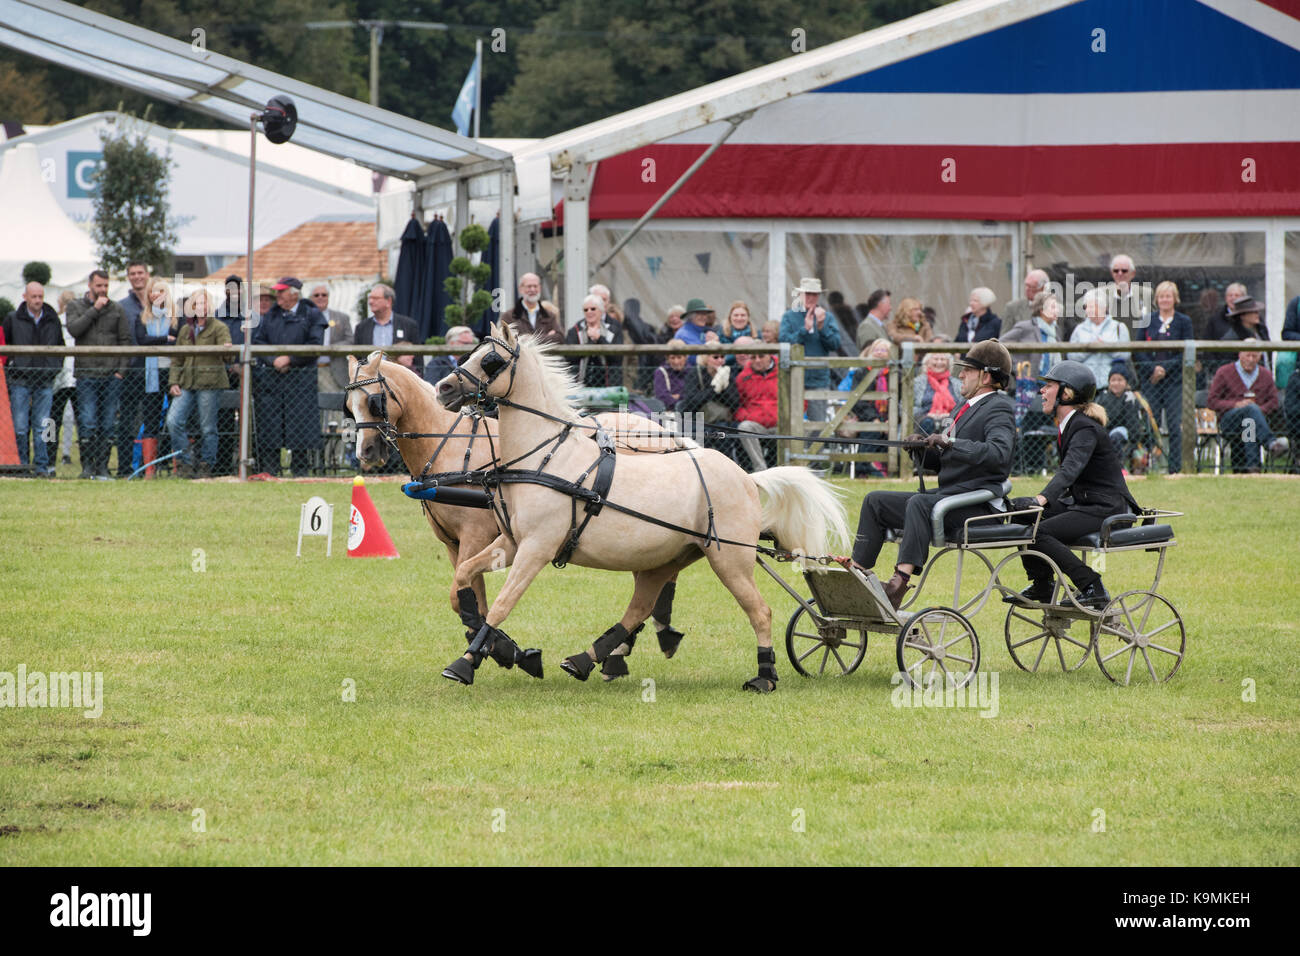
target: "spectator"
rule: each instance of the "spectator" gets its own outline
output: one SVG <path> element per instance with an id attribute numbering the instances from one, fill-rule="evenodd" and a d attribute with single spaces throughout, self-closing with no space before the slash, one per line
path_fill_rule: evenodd
<path id="1" fill-rule="evenodd" d="M 687 363 L 687 356 L 678 351 L 667 355 L 664 362 L 654 371 L 654 395 L 663 404 L 666 411 L 673 411 L 684 394 Z M 679 340 L 670 343 L 670 349 L 685 349 L 685 344 Z"/>
<path id="2" fill-rule="evenodd" d="M 367 303 L 370 312 L 369 316 L 358 324 L 354 334 L 354 345 L 385 349 L 394 345 L 418 344 L 418 327 L 410 317 L 393 313 L 394 290 L 386 284 L 378 283 L 368 292 Z M 414 368 L 414 354 L 396 355 L 393 360 L 409 368 Z"/>
<path id="3" fill-rule="evenodd" d="M 610 289 L 602 284 L 596 284 L 588 289 L 588 295 L 596 295 L 601 299 L 606 320 L 610 325 L 623 330 L 626 336 L 626 331 L 623 327 L 625 316 L 614 301 Z"/>
<path id="4" fill-rule="evenodd" d="M 1135 265 L 1131 257 L 1120 253 L 1111 259 L 1110 268 L 1113 282 L 1104 287 L 1107 291 L 1106 307 L 1108 316 L 1130 329 L 1151 312 L 1151 305 L 1148 291 L 1135 281 L 1136 277 Z M 1098 391 L 1105 387 L 1104 381 L 1098 384 Z"/>
<path id="5" fill-rule="evenodd" d="M 724 355 L 715 353 L 703 357 L 697 365 L 686 370 L 684 392 L 674 410 L 681 413 L 694 415 L 696 434 L 701 424 L 725 424 L 730 422 L 739 402 L 732 368 L 726 364 Z M 735 460 L 734 443 L 731 439 L 708 436 L 703 444 L 719 451 Z M 683 434 L 692 434 L 692 428 L 684 420 Z"/>
<path id="6" fill-rule="evenodd" d="M 1263 308 L 1252 298 L 1247 296 L 1236 300 L 1228 314 L 1229 329 L 1222 337 L 1222 340 L 1242 341 L 1251 340 L 1269 341 L 1268 327 L 1262 321 Z"/>
<path id="7" fill-rule="evenodd" d="M 150 306 L 148 295 L 150 283 L 150 273 L 147 265 L 139 261 L 132 261 L 127 264 L 127 276 L 130 292 L 119 302 L 128 318 L 133 324 Z M 138 364 L 131 367 L 139 368 L 143 366 Z"/>
<path id="8" fill-rule="evenodd" d="M 1061 309 L 1058 298 L 1050 292 L 1041 291 L 1034 296 L 1029 318 L 1018 322 L 999 339 L 1003 344 L 1030 342 L 1042 344 L 1053 344 L 1058 342 L 1058 328 Z M 1051 352 L 1031 353 L 1027 356 L 1034 378 L 1046 374 L 1055 363 L 1056 356 Z M 1023 353 L 1016 353 L 1018 361 Z"/>
<path id="9" fill-rule="evenodd" d="M 564 344 L 564 333 L 557 309 L 549 303 L 541 301 L 541 279 L 536 273 L 525 273 L 520 279 L 518 285 L 518 297 L 508 320 L 517 334 L 530 334 L 536 336 L 542 343 Z"/>
<path id="10" fill-rule="evenodd" d="M 185 355 L 173 359 L 168 373 L 169 393 L 172 399 L 167 416 L 167 427 L 171 437 L 172 450 L 180 453 L 182 477 L 207 478 L 213 475 L 218 453 L 218 414 L 221 391 L 227 388 L 226 360 L 220 355 Z M 228 326 L 213 315 L 206 291 L 199 289 L 188 298 L 185 310 L 188 319 L 178 332 L 177 344 L 183 346 L 233 346 Z M 201 437 L 201 460 L 195 465 L 187 435 L 187 423 L 197 404 Z"/>
<path id="11" fill-rule="evenodd" d="M 50 458 L 50 446 L 46 441 L 53 433 L 53 423 L 50 419 L 54 385 L 63 365 L 62 357 L 42 355 L 14 355 L 6 365 L 6 375 L 13 426 L 21 466 L 32 464 L 37 477 L 54 477 L 56 464 Z M 34 281 L 26 284 L 21 305 L 3 318 L 3 341 L 9 345 L 60 346 L 64 344 L 62 328 L 56 310 L 44 301 L 44 286 Z M 29 433 L 33 448 L 29 457 Z"/>
<path id="12" fill-rule="evenodd" d="M 1006 305 L 1003 312 L 1003 326 L 1009 331 L 1022 323 L 1031 321 L 1035 315 L 1034 304 L 1036 297 L 1046 289 L 1049 279 L 1047 273 L 1041 269 L 1032 269 L 1026 275 L 1024 281 L 1024 296 L 1010 301 Z M 1005 343 L 1009 339 L 1004 335 L 1000 335 L 999 340 Z"/>
<path id="13" fill-rule="evenodd" d="M 957 342 L 973 343 L 999 337 L 1001 329 L 1001 318 L 991 311 L 992 304 L 997 300 L 992 290 L 985 287 L 977 287 L 971 291 L 968 302 L 968 312 L 962 316 L 955 338 Z"/>
<path id="14" fill-rule="evenodd" d="M 945 427 L 951 419 L 952 413 L 961 402 L 961 386 L 959 380 L 950 373 L 950 359 L 947 353 L 933 352 L 925 356 L 923 363 L 924 374 L 914 379 L 914 393 L 913 419 L 921 434 L 928 435 Z"/>
<path id="15" fill-rule="evenodd" d="M 670 309 L 665 319 L 664 324 L 656 338 L 657 344 L 666 344 L 671 341 L 682 326 L 685 307 L 680 305 L 674 305 Z"/>
<path id="16" fill-rule="evenodd" d="M 623 332 L 607 318 L 604 302 L 599 295 L 589 294 L 583 301 L 583 319 L 569 328 L 565 341 L 571 345 L 618 345 L 624 342 Z M 604 387 L 621 384 L 621 356 L 585 355 L 571 359 L 579 385 L 587 387 Z"/>
<path id="17" fill-rule="evenodd" d="M 145 356 L 133 356 L 128 359 L 121 386 L 115 440 L 117 451 L 117 477 L 128 477 L 133 471 L 132 464 L 135 440 L 140 425 Z M 128 294 L 117 303 L 123 308 L 131 327 L 134 346 L 160 345 L 146 330 L 140 318 L 151 313 L 150 291 L 154 286 L 147 265 L 139 260 L 127 264 Z"/>
<path id="18" fill-rule="evenodd" d="M 253 394 L 255 405 L 258 468 L 271 475 L 279 474 L 282 448 L 290 449 L 293 475 L 308 475 L 310 454 L 321 447 L 315 368 L 316 357 L 311 355 L 261 355 L 254 367 Z M 275 285 L 276 303 L 261 319 L 253 333 L 253 345 L 322 345 L 326 321 L 319 311 L 300 298 L 303 283 L 295 277 L 284 277 Z M 392 322 L 384 324 L 391 333 Z M 362 344 L 358 327 L 357 344 Z"/>
<path id="19" fill-rule="evenodd" d="M 1188 313 L 1192 319 L 1195 339 L 1204 339 L 1208 337 L 1208 330 L 1212 317 L 1218 314 L 1220 310 L 1220 299 L 1218 291 L 1212 287 L 1205 287 L 1200 293 L 1197 304 L 1194 308 L 1190 308 Z"/>
<path id="20" fill-rule="evenodd" d="M 931 320 L 927 317 L 920 301 L 912 297 L 906 297 L 894 308 L 892 316 L 885 327 L 886 334 L 893 343 L 900 345 L 905 342 L 929 342 L 935 339 Z"/>
<path id="21" fill-rule="evenodd" d="M 1127 467 L 1136 446 L 1150 440 L 1149 429 L 1145 424 L 1145 414 L 1136 395 L 1130 389 L 1123 363 L 1116 366 L 1110 375 L 1107 389 L 1098 395 L 1097 401 L 1106 412 L 1109 439 L 1122 466 Z"/>
<path id="22" fill-rule="evenodd" d="M 1237 301 L 1248 296 L 1248 291 L 1245 283 L 1235 282 L 1228 285 L 1225 289 L 1223 307 L 1211 312 L 1204 336 L 1208 340 L 1223 340 L 1231 328 L 1229 315 Z"/>
<path id="23" fill-rule="evenodd" d="M 878 339 L 889 337 L 886 330 L 892 308 L 891 295 L 890 290 L 876 289 L 870 295 L 866 303 L 858 306 L 860 313 L 854 340 L 860 349 L 865 348 Z"/>
<path id="24" fill-rule="evenodd" d="M 1293 437 L 1300 436 L 1300 371 L 1293 370 L 1287 383 L 1283 402 L 1284 412 L 1284 424 L 1289 435 Z M 1297 465 L 1293 455 L 1291 470 L 1294 474 Z"/>
<path id="25" fill-rule="evenodd" d="M 77 366 L 77 397 L 82 468 L 81 478 L 109 478 L 108 467 L 112 437 L 121 395 L 122 380 L 129 361 L 123 356 L 95 355 L 81 358 Z M 68 331 L 75 337 L 77 346 L 129 346 L 134 344 L 131 325 L 121 305 L 108 299 L 108 275 L 100 269 L 89 275 L 87 294 L 68 305 Z"/>
<path id="26" fill-rule="evenodd" d="M 882 336 L 861 349 L 860 357 L 869 364 L 852 369 L 851 373 L 843 378 L 838 387 L 842 391 L 851 391 L 859 385 L 864 374 L 874 374 L 874 381 L 869 390 L 882 393 L 887 397 L 875 399 L 859 399 L 842 421 L 846 425 L 858 422 L 888 422 L 890 385 L 889 376 L 890 341 Z M 854 453 L 869 454 L 887 451 L 885 447 L 873 442 L 865 442 L 853 447 Z M 842 438 L 858 438 L 862 434 L 853 429 L 841 427 L 835 434 Z M 877 477 L 886 477 L 874 462 L 867 462 L 864 467 L 868 474 Z M 835 470 L 842 466 L 837 464 Z"/>
<path id="27" fill-rule="evenodd" d="M 213 475 L 225 475 L 235 472 L 234 462 L 237 455 L 239 438 L 236 407 L 222 402 L 218 412 L 218 443 L 217 462 Z M 215 314 L 227 328 L 233 345 L 240 346 L 244 345 L 242 280 L 238 275 L 230 274 L 225 279 L 225 301 Z M 233 355 L 227 367 L 229 389 L 239 389 L 241 380 L 242 368 L 238 355 Z M 265 300 L 265 307 L 259 310 L 264 315 L 271 303 L 269 294 Z M 263 301 L 259 294 L 259 303 Z"/>
<path id="28" fill-rule="evenodd" d="M 136 438 L 141 434 L 146 438 L 156 438 L 163 426 L 163 401 L 169 358 L 156 356 L 144 356 L 131 360 L 141 364 L 129 369 L 123 382 L 117 433 L 117 473 L 120 478 L 130 477 L 134 470 L 133 458 Z M 138 313 L 132 322 L 134 342 L 138 346 L 159 347 L 175 345 L 177 326 L 176 308 L 166 282 L 158 278 L 149 278 L 145 290 L 146 308 Z"/>
<path id="29" fill-rule="evenodd" d="M 734 417 L 739 428 L 750 434 L 740 437 L 738 441 L 746 453 L 753 471 L 765 470 L 767 466 L 763 449 L 755 434 L 771 434 L 775 432 L 778 418 L 778 372 L 775 356 L 770 353 L 755 354 L 748 365 L 737 373 L 735 382 L 737 405 Z"/>
<path id="30" fill-rule="evenodd" d="M 1255 473 L 1260 471 L 1260 445 L 1265 446 L 1271 455 L 1280 456 L 1289 448 L 1288 439 L 1275 437 L 1266 418 L 1279 407 L 1279 400 L 1274 380 L 1268 369 L 1261 366 L 1262 352 L 1250 350 L 1238 353 L 1237 361 L 1222 366 L 1216 373 L 1209 389 L 1207 405 L 1218 414 L 1218 433 L 1229 440 L 1235 469 Z"/>
<path id="31" fill-rule="evenodd" d="M 763 325 L 761 333 L 761 341 L 768 344 L 777 344 L 779 341 L 780 324 L 778 320 L 768 320 Z"/>
<path id="32" fill-rule="evenodd" d="M 1300 341 L 1300 295 L 1290 301 L 1286 307 L 1284 323 L 1282 334 L 1282 341 Z"/>
<path id="33" fill-rule="evenodd" d="M 1182 369 L 1182 350 L 1136 352 L 1134 357 L 1138 378 L 1139 389 L 1147 400 L 1158 426 L 1164 414 L 1164 427 L 1168 435 L 1168 472 L 1173 475 L 1181 470 Z M 1190 317 L 1175 310 L 1181 300 L 1176 284 L 1171 281 L 1162 281 L 1155 290 L 1157 313 L 1138 324 L 1134 334 L 1134 341 L 1179 341 L 1191 339 L 1193 335 Z"/>
<path id="34" fill-rule="evenodd" d="M 75 358 L 69 355 L 62 360 L 62 366 L 53 384 L 53 398 L 50 415 L 55 424 L 55 440 L 48 449 L 48 460 L 52 467 L 59 459 L 55 456 L 61 454 L 62 464 L 70 464 L 70 446 L 76 427 Z M 75 341 L 67 330 L 67 305 L 77 297 L 75 292 L 66 290 L 59 295 L 57 310 L 61 321 L 62 344 L 68 347 L 75 346 Z"/>
<path id="35" fill-rule="evenodd" d="M 700 345 L 719 342 L 721 338 L 716 331 L 710 327 L 716 319 L 714 311 L 699 298 L 692 298 L 687 303 L 683 319 L 683 323 L 673 337 L 690 345 Z M 688 358 L 688 364 L 695 365 L 694 356 Z"/>
<path id="36" fill-rule="evenodd" d="M 832 355 L 838 351 L 841 337 L 837 321 L 818 302 L 821 292 L 821 281 L 814 277 L 804 277 L 793 295 L 802 296 L 802 307 L 790 309 L 782 315 L 779 341 L 802 345 L 806 357 L 820 357 Z M 829 369 L 813 367 L 804 369 L 804 390 L 826 389 L 831 387 Z M 805 402 L 805 419 L 815 422 L 826 422 L 827 402 L 823 399 L 812 399 Z"/>
<path id="37" fill-rule="evenodd" d="M 831 291 L 827 297 L 827 302 L 831 312 L 835 317 L 840 326 L 842 333 L 841 354 L 847 355 L 852 354 L 844 350 L 848 348 L 855 348 L 856 337 L 858 326 L 858 319 L 853 310 L 846 304 L 843 294 L 837 291 Z"/>
<path id="38" fill-rule="evenodd" d="M 723 321 L 721 333 L 719 337 L 721 342 L 725 344 L 733 343 L 742 336 L 753 337 L 753 325 L 751 321 L 751 310 L 744 301 L 738 300 L 731 304 Z"/>
<path id="39" fill-rule="evenodd" d="M 330 294 L 327 284 L 318 284 L 311 290 L 311 304 L 326 318 L 326 329 L 323 339 L 323 346 L 340 346 L 353 344 L 353 333 L 351 319 L 347 313 L 330 308 Z M 347 356 L 321 356 L 317 361 L 318 392 L 340 392 L 349 384 Z"/>
<path id="40" fill-rule="evenodd" d="M 1069 341 L 1075 344 L 1087 344 L 1096 342 L 1123 343 L 1130 341 L 1129 328 L 1106 314 L 1108 293 L 1105 289 L 1093 289 L 1082 296 L 1084 319 L 1074 329 Z M 1129 361 L 1129 352 L 1092 352 L 1069 353 L 1069 359 L 1082 363 L 1093 371 L 1098 389 L 1104 388 L 1108 380 L 1112 363 L 1118 360 Z"/>
<path id="41" fill-rule="evenodd" d="M 453 372 L 458 366 L 460 357 L 455 355 L 434 355 L 429 358 L 424 370 L 425 381 L 435 384 Z M 457 347 L 470 351 L 477 346 L 479 339 L 468 326 L 458 325 L 448 329 L 445 336 L 445 345 Z"/>

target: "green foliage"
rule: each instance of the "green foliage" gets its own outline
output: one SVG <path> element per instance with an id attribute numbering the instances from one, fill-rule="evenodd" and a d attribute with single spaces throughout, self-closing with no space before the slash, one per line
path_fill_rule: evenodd
<path id="1" fill-rule="evenodd" d="M 121 272 L 128 262 L 138 260 L 147 263 L 155 274 L 170 274 L 172 262 L 172 250 L 176 237 L 169 216 L 168 193 L 171 159 L 153 154 L 144 130 L 127 121 L 119 128 L 110 127 L 101 133 L 103 163 L 92 176 L 94 220 L 91 235 L 97 246 L 101 265 L 111 272 Z"/>
<path id="2" fill-rule="evenodd" d="M 23 266 L 22 274 L 24 283 L 36 282 L 44 286 L 50 282 L 52 272 L 51 268 L 47 263 L 40 261 L 32 261 Z"/>
<path id="3" fill-rule="evenodd" d="M 471 267 L 470 260 L 464 256 L 458 256 L 453 258 L 449 264 L 450 271 L 455 275 L 464 275 Z"/>
<path id="4" fill-rule="evenodd" d="M 476 223 L 471 223 L 462 230 L 459 239 L 460 246 L 471 254 L 484 251 L 490 243 L 489 231 L 481 225 Z"/>
<path id="5" fill-rule="evenodd" d="M 451 326 L 464 324 L 465 313 L 464 308 L 460 305 L 454 303 L 445 307 L 444 314 L 446 325 Z"/>
<path id="6" fill-rule="evenodd" d="M 444 288 L 451 297 L 456 301 L 460 301 L 462 292 L 464 287 L 464 280 L 459 276 L 454 275 L 447 277 L 444 281 Z"/>
<path id="7" fill-rule="evenodd" d="M 492 266 L 488 263 L 480 263 L 479 265 L 471 266 L 467 272 L 467 276 L 476 286 L 481 288 L 489 282 L 492 276 Z"/>
<path id="8" fill-rule="evenodd" d="M 426 340 L 425 344 L 430 345 L 441 345 L 446 344 L 446 340 L 445 336 L 439 335 L 432 335 Z"/>
<path id="9" fill-rule="evenodd" d="M 444 309 L 444 316 L 448 325 L 466 324 L 472 328 L 492 305 L 492 293 L 481 287 L 491 280 L 492 270 L 488 263 L 471 264 L 471 258 L 464 256 L 455 256 L 449 266 L 452 275 L 444 281 L 444 287 L 454 301 Z M 481 253 L 490 243 L 489 231 L 479 224 L 471 223 L 462 230 L 458 242 L 470 254 Z M 466 302 L 465 293 L 471 288 L 475 288 Z"/>
<path id="10" fill-rule="evenodd" d="M 6 297 L 0 296 L 0 317 L 6 316 L 15 311 L 15 306 L 13 302 Z"/>

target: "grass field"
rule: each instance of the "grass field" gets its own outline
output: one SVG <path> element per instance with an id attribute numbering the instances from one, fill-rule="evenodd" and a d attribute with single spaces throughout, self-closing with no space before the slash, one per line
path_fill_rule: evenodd
<path id="1" fill-rule="evenodd" d="M 0 708 L 0 863 L 10 865 L 225 864 L 734 864 L 1298 864 L 1300 586 L 1300 483 L 1269 477 L 1134 480 L 1141 503 L 1186 511 L 1162 590 L 1180 609 L 1188 629 L 1188 659 L 1169 685 L 1111 686 L 1092 661 L 1075 674 L 1018 672 L 1003 645 L 1001 604 L 977 617 L 985 671 L 999 673 L 999 713 L 988 719 L 974 709 L 904 709 L 891 705 L 892 641 L 875 637 L 862 667 L 847 679 L 801 679 L 778 651 L 779 692 L 761 697 L 738 690 L 755 669 L 753 637 L 729 594 L 698 564 L 682 577 L 675 620 L 688 635 L 671 662 L 648 639 L 630 660 L 632 677 L 611 685 L 574 682 L 555 665 L 618 619 L 631 578 L 576 568 L 545 571 L 505 626 L 520 645 L 545 648 L 545 681 L 485 664 L 471 689 L 438 676 L 464 643 L 446 604 L 451 569 L 416 507 L 390 482 L 369 487 L 403 556 L 392 562 L 345 558 L 348 484 L 0 482 L 0 578 L 5 596 L 0 671 L 102 671 L 103 716 L 88 720 L 79 709 Z M 294 558 L 299 504 L 318 492 L 337 507 L 333 559 L 315 538 Z M 1112 592 L 1151 573 L 1153 555 L 1114 556 L 1106 578 Z M 780 640 L 794 602 L 760 573 Z M 854 518 L 867 483 L 844 483 Z M 1020 480 L 1016 494 L 1036 493 L 1042 483 Z"/>

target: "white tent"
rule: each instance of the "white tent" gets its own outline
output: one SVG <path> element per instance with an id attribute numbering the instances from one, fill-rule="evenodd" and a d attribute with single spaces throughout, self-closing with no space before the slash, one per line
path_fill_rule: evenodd
<path id="1" fill-rule="evenodd" d="M 49 177 L 43 174 L 37 150 L 33 145 L 16 145 L 0 153 L 0 207 L 10 228 L 0 231 L 0 295 L 17 301 L 23 290 L 21 270 L 26 263 L 37 260 L 46 262 L 52 269 L 51 286 L 64 287 L 82 285 L 97 261 L 93 244 L 88 234 L 72 222 L 62 210 L 50 189 Z"/>

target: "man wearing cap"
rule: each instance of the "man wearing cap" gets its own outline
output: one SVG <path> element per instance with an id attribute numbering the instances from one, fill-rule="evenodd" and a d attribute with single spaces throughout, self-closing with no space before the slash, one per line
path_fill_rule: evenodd
<path id="1" fill-rule="evenodd" d="M 805 277 L 792 294 L 802 297 L 802 308 L 792 308 L 782 315 L 778 341 L 802 345 L 806 357 L 817 357 L 833 355 L 839 351 L 841 336 L 838 321 L 817 303 L 822 291 L 819 278 Z M 804 372 L 804 386 L 807 390 L 831 388 L 829 370 L 825 368 L 806 368 Z M 807 400 L 805 418 L 810 421 L 821 422 L 826 420 L 827 401 L 823 400 Z"/>
<path id="2" fill-rule="evenodd" d="M 393 312 L 394 290 L 386 284 L 378 283 L 368 293 L 367 302 L 370 313 L 356 328 L 354 338 L 355 345 L 384 349 L 394 345 L 405 345 L 418 344 L 418 329 L 413 319 Z M 414 368 L 414 356 L 409 354 L 395 356 L 393 360 L 410 368 Z"/>
<path id="3" fill-rule="evenodd" d="M 316 355 L 261 355 L 255 360 L 253 387 L 258 466 L 260 470 L 274 475 L 279 473 L 281 448 L 289 448 L 292 453 L 292 467 L 295 477 L 308 474 L 310 453 L 322 445 L 317 402 Z M 261 319 L 253 333 L 253 345 L 322 345 L 327 322 L 321 312 L 300 298 L 303 283 L 295 277 L 285 277 L 273 286 L 276 303 Z"/>
<path id="4" fill-rule="evenodd" d="M 938 471 L 938 487 L 935 492 L 872 491 L 863 502 L 852 561 L 864 570 L 873 569 L 888 530 L 902 528 L 896 571 L 883 588 L 894 607 L 899 608 L 913 572 L 925 564 L 932 533 L 931 512 L 942 497 L 985 489 L 1000 496 L 988 504 L 956 509 L 947 515 L 946 527 L 957 529 L 968 517 L 1000 510 L 1002 486 L 1009 476 L 1015 442 L 1014 401 L 1004 390 L 1011 377 L 1011 359 L 1007 350 L 995 338 L 976 343 L 956 361 L 964 403 L 956 409 L 952 422 L 942 431 L 929 436 L 911 435 L 908 441 L 925 442 L 923 467 Z"/>

